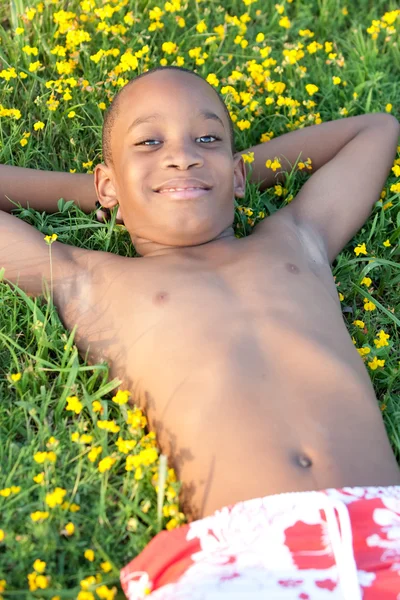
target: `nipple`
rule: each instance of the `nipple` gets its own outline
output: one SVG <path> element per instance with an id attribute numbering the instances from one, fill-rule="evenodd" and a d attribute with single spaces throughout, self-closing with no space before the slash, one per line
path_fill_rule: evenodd
<path id="1" fill-rule="evenodd" d="M 300 271 L 299 267 L 292 263 L 286 263 L 285 265 L 288 271 L 294 274 L 298 274 Z"/>

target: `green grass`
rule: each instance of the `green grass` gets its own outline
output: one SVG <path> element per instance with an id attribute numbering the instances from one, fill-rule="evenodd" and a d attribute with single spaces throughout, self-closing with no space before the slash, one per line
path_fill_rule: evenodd
<path id="1" fill-rule="evenodd" d="M 149 32 L 151 2 L 109 2 L 115 13 L 103 19 L 94 10 L 108 6 L 100 0 L 81 5 L 77 0 L 43 1 L 43 10 L 28 20 L 25 10 L 41 6 L 37 1 L 13 0 L 0 6 L 0 104 L 6 109 L 20 109 L 21 118 L 1 117 L 0 162 L 42 169 L 88 172 L 101 158 L 102 101 L 107 105 L 119 88 L 118 77 L 128 80 L 146 68 L 157 66 L 163 58 L 171 65 L 183 56 L 185 65 L 205 77 L 213 72 L 219 80 L 218 90 L 232 84 L 238 92 L 250 92 L 258 106 L 235 101 L 230 94 L 223 94 L 236 122 L 249 120 L 249 129 L 235 128 L 238 151 L 260 142 L 261 135 L 271 131 L 276 136 L 305 125 L 370 112 L 383 111 L 389 102 L 397 119 L 400 102 L 400 50 L 395 36 L 382 29 L 375 40 L 366 30 L 387 11 L 396 9 L 396 2 L 353 0 L 347 3 L 334 0 L 282 1 L 283 15 L 279 14 L 274 1 L 264 0 L 246 6 L 239 0 L 226 1 L 224 8 L 213 1 L 191 2 L 175 12 L 163 11 L 164 28 Z M 118 587 L 119 569 L 136 555 L 160 529 L 183 521 L 175 500 L 180 487 L 159 459 L 128 472 L 125 468 L 126 456 L 114 445 L 119 437 L 137 441 L 129 455 L 144 463 L 143 449 L 155 446 L 143 423 L 127 423 L 127 408 L 112 401 L 119 381 L 109 381 L 107 364 L 89 366 L 77 353 L 72 333 L 65 331 L 54 309 L 46 298 L 31 299 L 16 288 L 0 284 L 0 491 L 0 525 L 0 580 L 6 580 L 4 598 L 79 598 L 80 582 L 86 577 L 97 577 L 90 589 L 97 600 L 96 586 Z M 391 174 L 368 222 L 334 262 L 333 271 L 342 300 L 343 314 L 357 348 L 370 348 L 364 359 L 373 383 L 394 452 L 400 460 L 400 292 L 400 195 L 389 188 L 398 180 Z M 57 233 L 59 240 L 84 247 L 135 256 L 127 231 L 112 220 L 104 225 L 67 202 L 59 201 L 59 211 L 51 216 L 20 208 L 14 212 L 46 234 Z M 235 224 L 237 236 L 248 235 L 257 222 L 285 205 L 297 192 L 307 176 L 300 173 L 289 175 L 281 196 L 277 187 L 262 192 L 249 184 L 246 198 L 236 210 Z M 287 86 L 282 94 L 267 91 L 249 74 L 248 67 L 251 60 L 263 65 L 264 75 Z M 56 44 L 64 46 L 68 30 L 84 29 L 92 39 L 70 48 L 65 59 L 50 53 Z M 114 73 L 126 49 L 137 52 L 147 45 L 149 51 L 138 59 L 137 69 Z M 29 590 L 28 576 L 36 559 L 46 561 L 45 579 L 35 579 L 43 588 Z M 87 20 L 72 18 L 56 40 L 54 35 L 61 29 L 53 17 L 63 9 Z M 48 507 L 45 496 L 58 487 L 65 489 L 65 504 Z M 121 430 L 115 434 L 98 428 L 98 418 L 116 421 Z M 294 65 L 284 62 L 283 50 L 302 50 L 305 54 Z M 79 414 L 67 410 L 67 397 L 77 396 L 84 407 Z M 56 454 L 56 462 L 35 463 L 34 454 L 47 451 Z M 171 56 L 162 50 L 162 43 L 179 39 L 179 49 Z M 56 62 L 72 59 L 72 73 L 59 75 Z M 99 473 L 98 461 L 107 456 L 117 459 L 109 470 Z M 90 59 L 100 50 L 119 49 L 120 56 L 105 55 L 98 63 Z M 201 65 L 188 52 L 196 46 L 208 54 Z M 374 341 L 381 330 L 390 335 L 387 345 L 377 348 Z M 72 433 L 94 436 L 87 444 L 71 441 Z M 101 447 L 102 453 L 94 463 L 88 457 L 91 447 Z M 47 510 L 49 518 L 33 522 L 30 514 Z M 247 13 L 246 31 L 231 19 Z M 365 242 L 368 254 L 357 257 L 353 248 Z M 304 85 L 316 84 L 320 90 L 310 99 Z M 22 49 L 26 44 L 38 49 L 38 56 L 27 56 Z M 306 46 L 315 40 L 323 46 L 311 55 Z M 157 474 L 169 477 L 165 490 L 154 478 Z M 332 41 L 335 57 L 329 58 L 323 44 Z M 364 310 L 364 297 L 374 302 L 376 310 Z M 291 22 L 288 30 L 278 24 L 285 14 Z M 230 77 L 233 70 L 246 74 L 235 83 Z M 96 553 L 93 563 L 83 556 L 88 548 Z M 58 103 L 56 110 L 50 111 L 47 102 L 52 96 Z M 309 28 L 316 34 L 309 39 L 298 32 Z M 39 59 L 41 67 L 32 73 L 28 66 Z M 94 400 L 100 401 L 103 414 L 93 411 Z M 225 23 L 224 38 L 213 28 Z M 34 122 L 43 121 L 45 129 L 34 131 Z M 386 362 L 373 370 L 373 357 Z M 43 483 L 36 483 L 32 478 L 43 471 Z M 234 43 L 240 33 L 249 45 Z M 76 530 L 70 535 L 64 527 L 72 522 Z M 19 144 L 25 132 L 30 133 L 25 146 Z M 184 17 L 186 26 L 180 28 L 176 17 Z M 111 570 L 105 573 L 100 563 L 110 563 Z M 392 25 L 398 36 L 400 16 Z M 272 49 L 261 58 L 260 51 L 268 45 Z M 203 18 L 206 31 L 195 29 Z M 15 35 L 15 27 L 25 27 L 22 35 Z M 258 33 L 264 33 L 265 41 L 255 42 Z M 12 381 L 11 374 L 21 373 L 20 381 Z M 17 76 L 6 80 L 12 66 Z M 333 85 L 333 76 L 341 77 L 341 84 Z M 13 486 L 21 487 L 18 493 L 7 492 Z M 97 30 L 102 22 L 111 31 Z M 354 324 L 354 320 L 364 321 L 364 328 Z M 372 278 L 370 284 L 362 283 L 365 276 Z M 71 511 L 71 504 L 79 505 L 79 511 Z M 274 100 L 266 106 L 267 96 Z"/>

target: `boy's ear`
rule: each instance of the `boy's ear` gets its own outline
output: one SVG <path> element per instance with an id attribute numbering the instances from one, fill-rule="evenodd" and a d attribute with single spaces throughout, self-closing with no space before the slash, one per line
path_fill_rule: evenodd
<path id="1" fill-rule="evenodd" d="M 118 204 L 117 196 L 113 181 L 111 169 L 106 165 L 102 163 L 95 166 L 94 179 L 95 187 L 98 199 L 101 205 L 105 208 L 111 209 Z"/>
<path id="2" fill-rule="evenodd" d="M 243 198 L 245 195 L 246 184 L 246 180 L 247 174 L 245 164 L 241 154 L 235 154 L 234 157 L 234 193 L 235 197 Z"/>

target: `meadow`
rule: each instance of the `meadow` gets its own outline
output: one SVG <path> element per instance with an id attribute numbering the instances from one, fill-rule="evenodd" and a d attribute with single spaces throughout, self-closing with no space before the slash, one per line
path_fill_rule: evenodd
<path id="1" fill-rule="evenodd" d="M 101 131 L 103 115 L 118 90 L 139 73 L 159 65 L 181 65 L 202 75 L 223 96 L 234 122 L 237 151 L 298 128 L 369 112 L 388 112 L 400 119 L 400 11 L 392 1 L 348 0 L 227 0 L 219 4 L 211 0 L 173 0 L 157 4 L 152 0 L 11 0 L 0 5 L 0 163 L 57 171 L 90 173 L 101 159 Z M 179 482 L 172 467 L 159 452 L 155 433 L 149 430 L 144 413 L 129 404 L 129 390 L 118 390 L 119 380 L 110 381 L 107 364 L 90 365 L 78 355 L 73 332 L 65 330 L 47 293 L 36 299 L 4 281 L 4 271 L 0 270 L 0 599 L 103 600 L 123 597 L 119 584 L 119 570 L 145 547 L 158 530 L 178 527 L 185 519 L 178 502 Z M 391 173 L 367 223 L 332 264 L 346 325 L 371 377 L 392 447 L 400 461 L 400 145 Z M 40 229 L 50 251 L 53 238 L 78 246 L 136 256 L 126 229 L 113 218 L 103 223 L 60 198 L 53 215 L 16 207 L 14 214 Z M 263 191 L 249 183 L 245 199 L 236 204 L 235 229 L 237 237 L 249 235 L 255 224 L 291 201 L 308 176 L 301 170 L 286 174 L 286 182 Z"/>

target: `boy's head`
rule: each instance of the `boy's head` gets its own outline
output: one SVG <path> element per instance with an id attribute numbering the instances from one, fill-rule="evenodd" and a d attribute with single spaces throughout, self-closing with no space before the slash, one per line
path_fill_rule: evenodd
<path id="1" fill-rule="evenodd" d="M 106 116 L 103 131 L 103 152 L 105 163 L 96 167 L 95 184 L 100 203 L 108 209 L 118 205 L 126 226 L 138 251 L 144 255 L 147 248 L 161 246 L 173 247 L 196 246 L 213 240 L 232 225 L 234 217 L 234 196 L 244 197 L 246 173 L 241 155 L 234 155 L 233 126 L 226 107 L 214 88 L 199 76 L 185 69 L 166 67 L 146 72 L 130 82 L 115 98 Z M 170 190 L 177 188 L 202 188 L 183 192 Z"/>

